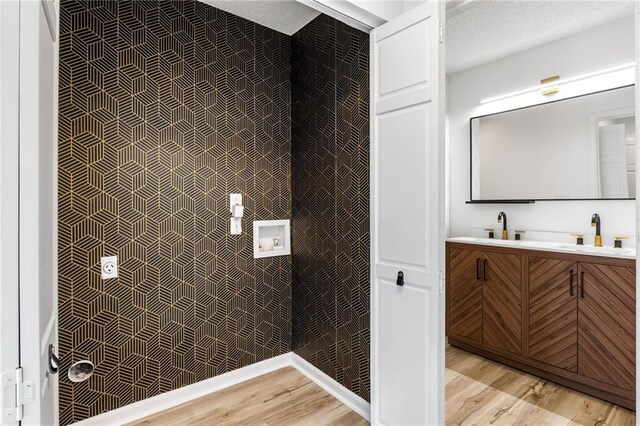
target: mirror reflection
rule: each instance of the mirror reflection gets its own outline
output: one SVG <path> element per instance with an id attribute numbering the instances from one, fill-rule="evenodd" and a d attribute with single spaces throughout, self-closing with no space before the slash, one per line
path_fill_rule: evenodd
<path id="1" fill-rule="evenodd" d="M 619 88 L 471 119 L 471 200 L 545 200 L 568 199 L 619 199 L 636 198 L 635 179 L 636 168 L 635 159 L 635 86 Z"/>

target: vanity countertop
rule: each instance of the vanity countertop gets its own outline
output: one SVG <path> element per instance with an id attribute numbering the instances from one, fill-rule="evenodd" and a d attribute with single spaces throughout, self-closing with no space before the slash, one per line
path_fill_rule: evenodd
<path id="1" fill-rule="evenodd" d="M 627 259 L 636 259 L 636 248 L 630 248 L 595 247 L 591 245 L 578 246 L 578 245 L 567 243 L 532 241 L 520 240 L 522 241 L 483 238 L 463 237 L 446 238 L 447 242 L 463 243 L 490 246 L 517 248 L 545 251 L 607 257 Z"/>

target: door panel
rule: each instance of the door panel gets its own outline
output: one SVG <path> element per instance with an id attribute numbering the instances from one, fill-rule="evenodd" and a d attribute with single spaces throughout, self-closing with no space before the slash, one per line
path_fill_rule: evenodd
<path id="1" fill-rule="evenodd" d="M 522 325 L 522 296 L 521 257 L 517 255 L 504 254 L 500 253 L 485 252 L 483 276 L 484 283 L 483 300 L 483 344 L 521 354 Z"/>
<path id="2" fill-rule="evenodd" d="M 577 346 L 578 328 L 577 319 L 578 314 L 577 305 L 577 281 L 578 277 L 577 264 L 572 261 L 531 257 L 529 263 L 529 354 L 531 358 L 577 373 Z"/>
<path id="3" fill-rule="evenodd" d="M 416 45 L 415 40 L 426 40 L 429 25 L 415 25 L 411 26 L 398 28 L 396 34 L 392 37 L 383 38 L 378 45 L 380 60 L 380 69 L 379 92 L 383 96 L 414 85 L 427 82 L 430 54 L 415 51 Z"/>
<path id="4" fill-rule="evenodd" d="M 380 242 L 393 242 L 380 245 L 380 262 L 409 264 L 426 269 L 430 257 L 434 255 L 431 243 L 432 237 L 428 222 L 423 219 L 428 216 L 429 205 L 425 200 L 418 201 L 415 197 L 416 186 L 406 184 L 411 182 L 421 186 L 423 191 L 431 186 L 428 170 L 423 166 L 427 162 L 429 131 L 426 118 L 430 115 L 429 103 L 383 115 L 378 118 L 378 130 L 380 139 L 384 141 L 394 141 L 394 143 L 380 143 L 379 148 L 379 212 L 378 231 Z M 406 205 L 406 200 L 412 200 L 411 205 Z M 396 175 L 395 179 L 385 178 Z"/>
<path id="5" fill-rule="evenodd" d="M 443 130 L 443 54 L 438 38 L 438 22 L 443 13 L 443 2 L 428 1 L 371 32 L 372 139 L 371 150 L 372 324 L 372 424 L 444 424 L 444 302 L 440 290 L 443 260 L 443 208 L 444 192 L 442 173 L 444 169 Z M 397 281 L 399 272 L 403 273 L 404 283 Z"/>
<path id="6" fill-rule="evenodd" d="M 598 380 L 631 390 L 635 388 L 635 274 L 634 269 L 597 264 L 579 263 L 579 274 L 582 288 L 578 300 L 578 373 Z"/>
<path id="7" fill-rule="evenodd" d="M 450 249 L 448 260 L 448 288 L 447 286 L 449 304 L 448 313 L 449 336 L 466 338 L 482 343 L 482 264 L 483 256 L 481 251 L 458 249 Z"/>
<path id="8" fill-rule="evenodd" d="M 56 56 L 54 41 L 56 18 L 52 1 L 34 1 L 20 0 L 20 229 L 20 359 L 25 381 L 33 381 L 34 400 L 24 407 L 24 424 L 57 424 L 56 394 L 57 390 L 57 376 L 48 372 L 49 344 L 56 345 L 57 333 L 57 212 L 56 149 L 57 145 L 56 128 L 56 86 L 55 82 Z"/>
<path id="9" fill-rule="evenodd" d="M 428 328 L 427 313 L 424 309 L 425 301 L 429 293 L 421 284 L 415 285 L 406 279 L 403 287 L 397 286 L 395 281 L 379 280 L 377 284 L 380 290 L 380 335 L 385 337 L 385 350 L 380 351 L 379 363 L 386 369 L 381 375 L 385 385 L 380 388 L 380 411 L 383 415 L 381 421 L 386 424 L 416 424 L 415 419 L 420 418 L 424 419 L 424 402 L 423 398 L 427 391 L 427 380 L 408 380 L 408 378 L 415 377 L 423 378 L 429 375 L 427 362 L 403 362 L 398 360 L 407 360 L 407 352 L 417 359 L 428 360 L 428 347 L 426 339 L 415 336 L 425 336 L 430 332 Z M 398 392 L 398 389 L 405 389 L 410 392 Z M 403 327 L 397 327 L 400 322 Z"/>

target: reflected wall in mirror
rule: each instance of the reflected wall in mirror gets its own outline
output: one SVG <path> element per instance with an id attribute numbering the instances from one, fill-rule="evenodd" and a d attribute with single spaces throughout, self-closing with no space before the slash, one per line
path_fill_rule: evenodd
<path id="1" fill-rule="evenodd" d="M 619 88 L 471 119 L 471 201 L 508 200 L 612 199 L 631 199 L 636 197 L 635 178 L 636 169 L 635 158 L 635 89 L 633 85 Z"/>

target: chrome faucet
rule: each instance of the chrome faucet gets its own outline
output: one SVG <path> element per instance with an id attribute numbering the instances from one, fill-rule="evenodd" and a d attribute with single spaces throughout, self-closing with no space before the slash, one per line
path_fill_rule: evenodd
<path id="1" fill-rule="evenodd" d="M 498 223 L 502 223 L 503 227 L 502 234 L 502 239 L 504 240 L 508 240 L 507 221 L 507 216 L 504 212 L 500 212 L 498 215 L 497 221 Z"/>
<path id="2" fill-rule="evenodd" d="M 596 233 L 594 242 L 594 246 L 597 247 L 602 247 L 601 226 L 601 220 L 599 214 L 595 213 L 594 213 L 591 219 L 591 226 L 596 228 Z"/>

